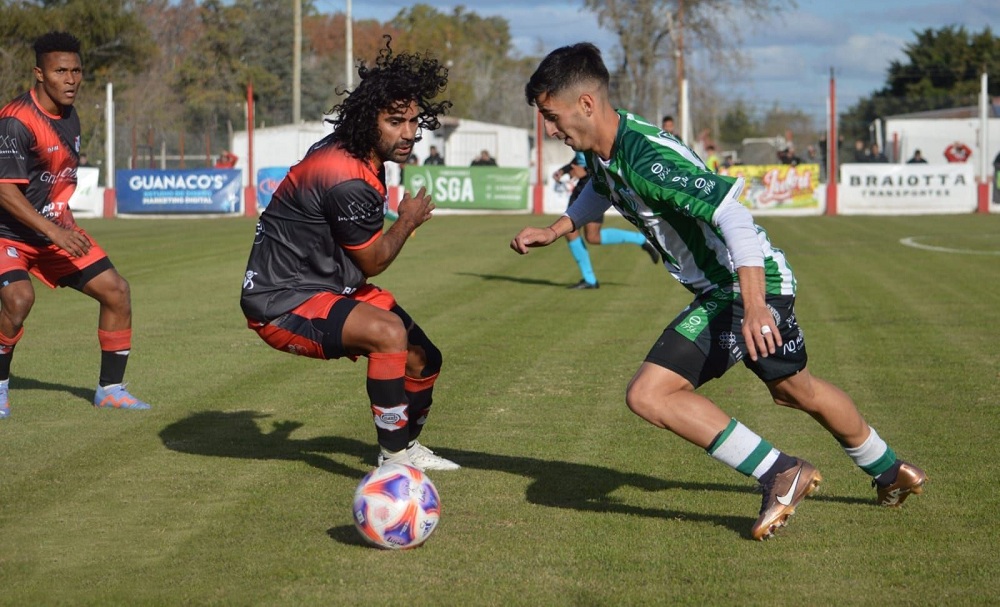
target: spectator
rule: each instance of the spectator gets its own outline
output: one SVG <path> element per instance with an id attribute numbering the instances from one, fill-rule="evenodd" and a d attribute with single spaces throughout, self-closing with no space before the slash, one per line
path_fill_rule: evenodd
<path id="1" fill-rule="evenodd" d="M 78 165 L 80 167 L 89 167 L 90 165 L 87 154 L 82 152 L 81 152 L 79 156 L 79 160 Z"/>
<path id="2" fill-rule="evenodd" d="M 777 152 L 777 158 L 780 164 L 796 166 L 802 161 L 796 154 L 793 146 L 790 145 Z"/>
<path id="3" fill-rule="evenodd" d="M 665 115 L 662 120 L 661 128 L 663 131 L 675 136 L 676 138 L 675 127 L 675 123 L 674 118 L 670 115 Z"/>
<path id="4" fill-rule="evenodd" d="M 675 122 L 673 116 L 669 115 L 665 115 L 662 120 L 661 125 L 661 129 L 675 138 L 679 141 L 683 141 L 680 136 L 676 131 Z"/>
<path id="5" fill-rule="evenodd" d="M 720 166 L 720 162 L 716 152 L 716 148 L 713 144 L 709 144 L 706 148 L 706 152 L 707 156 L 706 161 L 706 166 L 713 172 L 718 173 Z"/>
<path id="6" fill-rule="evenodd" d="M 479 156 L 477 157 L 471 162 L 471 166 L 497 166 L 495 159 L 491 156 L 487 150 L 482 150 Z"/>
<path id="7" fill-rule="evenodd" d="M 947 147 L 944 152 L 944 155 L 949 163 L 964 163 L 972 156 L 972 149 L 958 140 Z"/>
<path id="8" fill-rule="evenodd" d="M 224 150 L 219 156 L 215 164 L 215 168 L 234 168 L 239 158 L 229 150 Z"/>
<path id="9" fill-rule="evenodd" d="M 445 165 L 444 160 L 438 151 L 436 146 L 429 146 L 429 153 L 428 157 L 424 160 L 423 165 Z"/>
<path id="10" fill-rule="evenodd" d="M 907 164 L 926 164 L 927 160 L 922 156 L 922 150 L 916 149 L 913 155 L 907 162 Z"/>
<path id="11" fill-rule="evenodd" d="M 873 143 L 870 149 L 870 153 L 868 162 L 879 163 L 888 163 L 888 159 L 885 154 L 881 152 L 878 143 Z"/>
<path id="12" fill-rule="evenodd" d="M 860 139 L 855 141 L 854 158 L 854 163 L 865 163 L 871 161 L 870 154 L 870 150 L 865 145 L 864 141 Z"/>
<path id="13" fill-rule="evenodd" d="M 735 165 L 732 154 L 726 154 L 723 159 L 722 168 L 727 169 Z"/>

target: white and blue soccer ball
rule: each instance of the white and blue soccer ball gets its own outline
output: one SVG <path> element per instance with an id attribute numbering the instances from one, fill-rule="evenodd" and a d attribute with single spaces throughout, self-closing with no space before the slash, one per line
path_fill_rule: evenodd
<path id="1" fill-rule="evenodd" d="M 420 470 L 410 466 L 398 464 L 385 464 L 368 473 L 360 482 L 354 495 L 353 514 L 355 525 L 362 537 L 375 546 L 388 549 L 406 549 L 418 547 L 427 540 L 436 528 L 439 521 L 441 506 L 439 495 L 432 481 Z"/>

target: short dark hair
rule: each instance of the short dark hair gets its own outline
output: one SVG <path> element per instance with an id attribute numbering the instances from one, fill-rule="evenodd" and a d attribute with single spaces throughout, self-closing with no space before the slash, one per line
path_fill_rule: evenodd
<path id="1" fill-rule="evenodd" d="M 445 90 L 448 80 L 448 68 L 426 54 L 412 53 L 394 54 L 391 48 L 391 36 L 385 35 L 385 48 L 380 50 L 373 66 L 362 65 L 359 70 L 360 84 L 329 112 L 337 115 L 326 121 L 333 124 L 332 140 L 339 143 L 356 158 L 367 158 L 377 144 L 380 136 L 378 114 L 383 111 L 406 107 L 411 102 L 416 102 L 419 108 L 419 125 L 420 129 L 435 130 L 440 127 L 439 115 L 444 114 L 452 107 L 452 102 L 445 100 L 437 102 L 431 101 Z"/>
<path id="2" fill-rule="evenodd" d="M 533 106 L 540 95 L 558 93 L 581 82 L 596 81 L 605 89 L 609 87 L 610 76 L 601 56 L 601 51 L 593 44 L 586 41 L 572 45 L 561 47 L 548 54 L 542 61 L 525 86 L 526 103 Z"/>
<path id="3" fill-rule="evenodd" d="M 81 46 L 80 40 L 74 36 L 66 32 L 58 31 L 51 31 L 37 38 L 33 45 L 36 58 L 36 66 L 41 66 L 43 55 L 55 52 L 63 52 L 80 54 Z"/>
<path id="4" fill-rule="evenodd" d="M 673 116 L 671 115 L 664 115 L 661 121 L 661 124 L 666 122 L 669 121 L 673 122 L 674 120 Z"/>

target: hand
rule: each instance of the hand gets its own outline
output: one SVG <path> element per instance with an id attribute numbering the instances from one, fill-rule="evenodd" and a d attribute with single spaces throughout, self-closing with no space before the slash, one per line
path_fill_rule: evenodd
<path id="1" fill-rule="evenodd" d="M 520 231 L 510 243 L 510 247 L 516 252 L 523 255 L 528 253 L 528 248 L 547 246 L 556 240 L 558 236 L 552 228 L 540 228 L 526 227 Z"/>
<path id="2" fill-rule="evenodd" d="M 749 308 L 745 308 L 742 326 L 742 332 L 751 360 L 756 361 L 759 355 L 766 358 L 770 354 L 774 354 L 777 348 L 784 344 L 773 317 L 768 307 L 758 305 Z"/>
<path id="3" fill-rule="evenodd" d="M 59 227 L 57 225 L 55 233 L 48 235 L 53 244 L 69 253 L 73 257 L 81 257 L 87 254 L 91 247 L 91 243 L 85 235 L 76 230 Z"/>
<path id="4" fill-rule="evenodd" d="M 430 196 L 426 194 L 426 188 L 422 187 L 414 196 L 405 192 L 399 203 L 397 210 L 399 216 L 399 220 L 409 224 L 414 229 L 429 220 L 435 207 Z"/>

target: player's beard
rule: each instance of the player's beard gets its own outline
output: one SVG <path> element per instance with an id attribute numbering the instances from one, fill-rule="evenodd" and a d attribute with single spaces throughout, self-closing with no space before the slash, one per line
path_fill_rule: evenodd
<path id="1" fill-rule="evenodd" d="M 384 161 L 391 161 L 401 164 L 405 164 L 407 160 L 413 152 L 414 141 L 399 141 L 388 145 L 384 142 L 380 142 L 377 152 L 380 158 Z M 401 149 L 407 149 L 405 153 L 399 151 Z"/>

